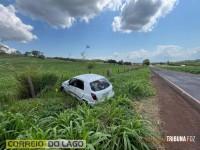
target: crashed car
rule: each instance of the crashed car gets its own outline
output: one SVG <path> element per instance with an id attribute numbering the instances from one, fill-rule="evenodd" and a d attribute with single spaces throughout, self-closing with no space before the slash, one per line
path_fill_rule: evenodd
<path id="1" fill-rule="evenodd" d="M 89 104 L 93 105 L 103 101 L 106 99 L 108 99 L 114 96 L 113 86 L 112 85 L 109 81 L 109 80 L 104 77 L 100 75 L 94 74 L 83 74 L 73 77 L 73 78 L 62 83 L 61 90 L 65 90 L 64 91 L 69 93 L 73 96 L 77 98 L 78 100 L 86 102 L 88 104 Z"/>

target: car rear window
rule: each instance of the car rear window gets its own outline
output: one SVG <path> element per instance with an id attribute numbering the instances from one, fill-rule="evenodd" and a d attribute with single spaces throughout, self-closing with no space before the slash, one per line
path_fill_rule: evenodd
<path id="1" fill-rule="evenodd" d="M 97 80 L 90 83 L 91 89 L 94 91 L 100 91 L 105 89 L 110 86 L 110 85 L 109 81 L 105 78 L 103 78 L 98 80 Z"/>

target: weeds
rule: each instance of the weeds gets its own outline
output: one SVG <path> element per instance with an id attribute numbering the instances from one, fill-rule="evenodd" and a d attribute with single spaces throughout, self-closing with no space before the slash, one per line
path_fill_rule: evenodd
<path id="1" fill-rule="evenodd" d="M 49 72 L 43 73 L 41 73 L 41 69 L 39 69 L 28 67 L 25 72 L 18 74 L 17 72 L 15 76 L 16 84 L 16 85 L 19 91 L 18 90 L 19 95 L 19 99 L 23 99 L 32 98 L 30 87 L 28 81 L 28 77 L 30 77 L 32 81 L 34 89 L 34 91 L 36 95 L 40 95 L 41 92 L 45 91 L 51 87 L 54 86 L 58 79 L 58 77 L 54 74 Z"/>
<path id="2" fill-rule="evenodd" d="M 129 73 L 112 76 L 110 79 L 115 89 L 116 96 L 112 99 L 106 101 L 92 108 L 84 104 L 79 105 L 77 101 L 63 93 L 58 93 L 53 89 L 43 93 L 40 97 L 35 99 L 32 101 L 14 101 L 6 110 L 8 112 L 0 113 L 0 149 L 5 148 L 5 140 L 8 139 L 73 139 L 85 139 L 87 143 L 86 149 L 111 149 L 115 150 L 128 149 L 152 149 L 156 147 L 152 143 L 142 142 L 139 141 L 140 138 L 150 138 L 155 137 L 154 131 L 149 122 L 141 118 L 133 109 L 133 100 L 139 100 L 144 97 L 149 97 L 154 95 L 154 91 L 149 82 L 149 75 L 150 73 L 148 68 L 144 68 Z M 23 98 L 30 96 L 30 92 L 26 90 L 28 87 L 26 77 L 31 74 L 36 91 L 38 93 L 47 86 L 53 86 L 57 80 L 57 76 L 52 73 L 44 74 L 46 73 L 38 73 L 36 70 L 28 70 L 20 75 L 16 75 L 17 89 L 23 89 L 19 91 Z"/>
<path id="3" fill-rule="evenodd" d="M 200 74 L 200 67 L 198 66 L 168 66 L 164 67 L 161 68 L 171 70 L 177 71 L 190 73 L 195 74 Z"/>
<path id="4" fill-rule="evenodd" d="M 146 123 L 135 114 L 128 109 L 118 106 L 117 107 L 115 103 L 105 104 L 110 109 L 108 113 L 100 113 L 102 110 L 100 106 L 92 109 L 85 105 L 76 107 L 78 109 L 68 109 L 62 112 L 53 114 L 52 116 L 44 117 L 39 117 L 34 116 L 28 120 L 23 115 L 18 113 L 16 114 L 7 113 L 1 114 L 1 124 L 0 122 L 1 130 L 0 134 L 1 148 L 5 147 L 5 140 L 8 139 L 82 139 L 86 140 L 87 144 L 87 149 L 130 149 L 134 148 L 141 149 L 148 149 L 147 143 L 142 142 L 140 143 L 138 142 L 139 138 L 145 137 L 149 138 L 154 135 L 150 132 L 153 132 L 147 128 Z"/>
<path id="5" fill-rule="evenodd" d="M 117 94 L 118 95 L 124 95 L 130 98 L 134 98 L 138 100 L 139 100 L 142 98 L 153 96 L 155 95 L 155 91 L 154 90 L 150 84 L 149 79 L 149 73 L 150 75 L 149 69 L 144 68 L 139 70 L 133 74 L 126 74 L 114 76 L 109 79 L 113 82 L 113 87 L 114 87 Z"/>

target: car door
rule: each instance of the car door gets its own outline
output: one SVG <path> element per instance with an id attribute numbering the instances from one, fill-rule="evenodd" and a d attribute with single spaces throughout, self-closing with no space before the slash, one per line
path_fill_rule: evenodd
<path id="1" fill-rule="evenodd" d="M 78 79 L 74 78 L 69 81 L 69 85 L 68 89 L 69 93 L 73 95 L 74 97 L 76 95 L 75 91 L 76 91 L 77 80 Z"/>
<path id="2" fill-rule="evenodd" d="M 82 99 L 82 98 L 84 95 L 84 82 L 82 80 L 78 80 L 77 78 L 77 81 L 76 84 L 77 82 L 76 86 L 75 93 L 78 99 Z"/>

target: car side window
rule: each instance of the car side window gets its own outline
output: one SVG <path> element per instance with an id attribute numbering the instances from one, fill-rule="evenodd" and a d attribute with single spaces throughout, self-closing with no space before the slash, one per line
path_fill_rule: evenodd
<path id="1" fill-rule="evenodd" d="M 77 81 L 78 80 L 74 78 L 69 81 L 69 85 L 74 86 L 76 86 Z"/>
<path id="2" fill-rule="evenodd" d="M 77 80 L 77 82 L 76 87 L 80 89 L 84 90 L 84 82 L 80 80 Z"/>

